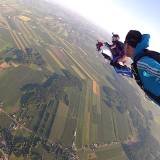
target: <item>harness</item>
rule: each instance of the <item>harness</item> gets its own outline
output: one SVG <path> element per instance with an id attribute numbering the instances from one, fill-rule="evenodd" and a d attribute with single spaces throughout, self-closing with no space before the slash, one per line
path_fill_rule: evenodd
<path id="1" fill-rule="evenodd" d="M 146 49 L 142 52 L 144 53 L 140 56 L 136 56 L 134 59 L 134 63 L 132 65 L 132 70 L 136 80 L 138 84 L 142 87 L 143 86 L 139 76 L 138 70 L 137 63 L 141 58 L 146 57 L 146 56 L 151 58 L 155 60 L 159 63 L 160 63 L 160 53 L 153 51 L 151 51 Z"/>
<path id="2" fill-rule="evenodd" d="M 148 91 L 145 90 L 143 86 L 143 84 L 140 78 L 138 71 L 137 63 L 141 58 L 145 57 L 149 57 L 153 59 L 159 63 L 160 63 L 160 53 L 159 53 L 155 51 L 151 51 L 147 49 L 146 49 L 142 52 L 144 53 L 140 56 L 136 56 L 134 59 L 134 63 L 132 65 L 132 71 L 134 75 L 135 79 L 136 80 L 138 85 L 152 98 L 157 101 L 158 101 L 159 104 L 160 100 L 159 97 L 158 97 L 154 95 Z"/>

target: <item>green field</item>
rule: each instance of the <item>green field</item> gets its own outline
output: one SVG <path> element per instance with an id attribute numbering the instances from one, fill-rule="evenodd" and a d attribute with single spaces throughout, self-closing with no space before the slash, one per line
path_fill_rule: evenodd
<path id="1" fill-rule="evenodd" d="M 2 52 L 3 55 L 4 53 L 3 52 L 14 47 L 15 45 L 11 37 L 10 36 L 10 35 L 6 29 L 4 29 L 0 28 L 0 57 Z"/>
<path id="2" fill-rule="evenodd" d="M 5 29 L 0 28 L 0 39 L 4 41 L 4 42 L 8 42 L 10 44 L 14 44 L 14 43 L 8 31 Z"/>
<path id="3" fill-rule="evenodd" d="M 124 153 L 122 148 L 121 145 L 113 145 L 111 146 L 110 144 L 110 146 L 102 148 L 103 149 L 99 149 L 95 152 L 89 151 L 86 152 L 82 151 L 79 152 L 80 160 L 90 160 L 94 159 L 95 160 L 128 160 Z"/>
<path id="4" fill-rule="evenodd" d="M 0 113 L 0 127 L 3 128 L 8 128 L 10 125 L 12 121 L 10 118 L 3 113 Z"/>
<path id="5" fill-rule="evenodd" d="M 0 90 L 1 90 L 0 94 L 0 98 L 4 103 L 4 107 L 7 109 L 11 108 L 16 106 L 19 99 L 21 95 L 21 91 L 20 90 L 22 86 L 28 83 L 34 83 L 41 82 L 44 80 L 44 76 L 43 72 L 38 71 L 30 69 L 30 68 L 23 66 L 18 66 L 20 67 L 7 69 L 4 71 L 2 76 L 0 76 Z"/>
<path id="6" fill-rule="evenodd" d="M 99 160 L 103 160 L 105 159 L 108 160 L 106 159 L 111 160 L 109 159 L 116 160 L 127 160 L 127 157 L 126 157 L 124 152 L 123 151 L 120 145 L 113 145 L 112 147 L 107 150 L 100 150 L 96 152 L 97 158 Z"/>
<path id="7" fill-rule="evenodd" d="M 29 160 L 42 159 L 51 160 L 55 159 L 60 160 L 69 159 L 62 154 L 63 148 L 71 150 L 72 145 L 78 151 L 72 151 L 77 153 L 81 160 L 127 160 L 121 144 L 128 143 L 138 135 L 133 135 L 136 131 L 135 127 L 141 119 L 136 119 L 134 108 L 130 102 L 134 102 L 137 106 L 141 106 L 137 102 L 137 97 L 132 92 L 134 89 L 126 85 L 127 81 L 115 73 L 113 69 L 104 61 L 103 57 L 96 53 L 95 49 L 95 45 L 97 37 L 108 37 L 108 34 L 103 35 L 97 28 L 82 21 L 74 15 L 70 14 L 64 10 L 60 10 L 56 5 L 51 5 L 41 0 L 33 2 L 32 6 L 28 1 L 6 0 L 2 8 L 2 17 L 8 21 L 9 26 L 4 29 L 0 28 L 0 54 L 1 62 L 4 62 L 6 57 L 18 57 L 16 53 L 20 53 L 20 61 L 14 58 L 10 61 L 11 67 L 0 71 L 0 101 L 4 102 L 3 108 L 9 115 L 0 114 L 0 126 L 3 128 L 8 127 L 13 121 L 8 117 L 11 113 L 15 112 L 15 119 L 24 125 L 16 130 L 11 127 L 11 131 L 14 136 L 25 138 L 31 135 L 37 136 L 42 140 L 35 146 L 30 146 L 29 154 L 27 155 Z M 24 15 L 28 16 L 31 20 L 25 23 L 17 17 Z M 34 49 L 34 54 L 26 52 L 25 47 Z M 9 52 L 6 50 L 13 47 L 15 49 L 20 48 L 17 52 Z M 43 63 L 37 64 L 34 60 L 36 52 L 39 55 L 36 62 L 43 61 Z M 94 152 L 90 149 L 93 143 L 98 145 Z M 60 151 L 56 148 L 51 147 L 57 142 L 60 146 Z M 143 109 L 136 107 L 138 114 Z M 12 152 L 11 159 L 17 159 Z M 144 131 L 143 125 L 137 129 L 141 129 Z M 23 159 L 21 154 L 18 159 Z M 127 97 L 132 97 L 129 101 Z M 19 145 L 20 150 L 23 145 Z M 14 66 L 15 64 L 19 67 Z"/>
<path id="8" fill-rule="evenodd" d="M 2 52 L 13 47 L 13 45 L 4 41 L 1 39 L 0 40 L 0 52 Z"/>
<path id="9" fill-rule="evenodd" d="M 62 102 L 60 102 L 56 113 L 55 119 L 53 124 L 52 129 L 50 133 L 50 137 L 51 136 L 49 139 L 53 141 L 60 140 L 61 140 L 61 135 L 63 134 L 65 126 L 66 119 L 68 115 L 69 106 L 66 105 Z"/>

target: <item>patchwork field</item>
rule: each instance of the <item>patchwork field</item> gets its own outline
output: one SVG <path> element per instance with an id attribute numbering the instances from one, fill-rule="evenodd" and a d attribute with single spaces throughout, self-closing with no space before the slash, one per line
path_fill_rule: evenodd
<path id="1" fill-rule="evenodd" d="M 104 144 L 110 144 L 115 141 L 126 140 L 130 133 L 127 127 L 128 132 L 123 133 L 124 129 L 118 126 L 119 119 L 121 121 L 128 122 L 125 116 L 115 112 L 111 109 L 106 107 L 102 101 L 101 88 L 99 82 L 99 76 L 97 71 L 92 72 L 92 63 L 89 67 L 83 60 L 83 56 L 87 56 L 86 59 L 87 60 L 88 55 L 80 46 L 78 49 L 80 55 L 76 55 L 73 51 L 77 51 L 77 49 L 66 40 L 61 39 L 68 36 L 67 31 L 64 32 L 62 27 L 54 34 L 44 27 L 38 28 L 35 22 L 34 23 L 35 28 L 31 27 L 32 19 L 27 19 L 22 17 L 18 17 L 23 21 L 19 21 L 16 17 L 8 20 L 8 23 L 11 36 L 18 48 L 24 51 L 26 47 L 32 47 L 39 51 L 42 55 L 46 63 L 46 68 L 50 72 L 60 71 L 66 69 L 67 67 L 80 79 L 84 81 L 83 84 L 82 91 L 80 91 L 75 88 L 65 88 L 65 92 L 70 104 L 66 105 L 64 102 L 52 100 L 47 104 L 41 104 L 36 107 L 30 106 L 25 112 L 20 115 L 26 123 L 26 126 L 38 135 L 48 139 L 48 141 L 55 142 L 60 141 L 65 146 L 71 146 L 74 144 L 80 149 L 87 145 L 95 143 Z M 44 80 L 44 76 L 42 72 L 34 70 L 29 67 L 19 66 L 19 67 L 5 70 L 3 74 L 0 78 L 0 90 L 5 91 L 0 93 L 0 99 L 3 100 L 6 111 L 12 111 L 12 107 L 17 107 L 20 99 L 21 93 L 20 89 L 27 83 L 40 83 Z M 96 154 L 92 153 L 84 153 L 80 152 L 80 157 L 83 159 L 96 159 L 100 160 L 112 153 L 116 149 L 112 149 L 108 150 L 97 150 Z M 49 43 L 54 46 L 61 44 L 63 51 L 63 61 L 61 56 L 45 46 L 44 43 Z M 65 56 L 69 63 L 68 65 L 64 60 Z M 119 145 L 117 150 L 121 150 Z M 119 151 L 115 151 L 119 156 Z M 80 58 L 82 62 L 81 64 L 79 58 Z M 38 45 L 44 45 L 44 47 Z"/>
<path id="2" fill-rule="evenodd" d="M 72 18 L 58 9 L 56 6 L 51 7 L 47 2 L 39 1 L 32 2 L 32 5 L 26 1 L 7 0 L 2 6 L 0 1 L 0 8 L 1 10 L 0 17 L 5 25 L 0 25 L 0 65 L 5 64 L 9 66 L 4 69 L 0 69 L 0 109 L 4 112 L 0 112 L 0 127 L 9 129 L 18 142 L 15 143 L 13 150 L 10 155 L 10 159 L 22 159 L 27 157 L 32 160 L 37 159 L 44 159 L 48 160 L 53 159 L 61 160 L 65 159 L 69 159 L 69 155 L 79 156 L 79 160 L 128 160 L 121 145 L 130 143 L 137 136 L 133 120 L 135 120 L 132 111 L 132 105 L 129 105 L 127 97 L 120 95 L 124 87 L 130 95 L 133 88 L 127 88 L 125 84 L 122 86 L 113 69 L 105 62 L 101 56 L 96 54 L 95 47 L 96 39 L 102 35 L 97 30 L 87 23 L 80 22 L 73 16 Z M 137 113 L 144 114 L 136 108 Z"/>

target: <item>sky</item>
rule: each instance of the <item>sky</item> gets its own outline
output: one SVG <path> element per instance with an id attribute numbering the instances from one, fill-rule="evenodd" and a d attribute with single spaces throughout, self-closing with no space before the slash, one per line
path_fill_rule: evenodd
<path id="1" fill-rule="evenodd" d="M 141 33 L 148 33 L 151 35 L 150 44 L 150 48 L 152 49 L 160 52 L 160 44 L 159 40 L 160 34 L 159 28 L 160 30 L 160 0 L 54 0 L 55 1 L 60 4 L 78 13 L 82 16 L 88 19 L 97 25 L 103 27 L 106 31 L 117 33 L 120 35 L 122 41 L 124 41 L 126 35 L 129 30 L 134 29 L 141 31 Z"/>

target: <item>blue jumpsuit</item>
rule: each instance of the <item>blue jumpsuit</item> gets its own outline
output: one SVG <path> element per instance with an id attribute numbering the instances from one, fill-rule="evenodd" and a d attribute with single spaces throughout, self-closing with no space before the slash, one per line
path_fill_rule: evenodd
<path id="1" fill-rule="evenodd" d="M 155 60 L 154 59 L 147 56 L 145 56 L 138 60 L 137 65 L 138 72 L 141 82 L 143 86 L 144 90 L 148 91 L 155 96 L 160 98 L 160 63 L 159 63 Z M 140 56 L 142 53 L 143 55 L 143 50 L 148 47 L 149 40 L 150 36 L 146 34 L 144 34 L 141 43 L 138 44 L 135 50 L 135 57 Z"/>

